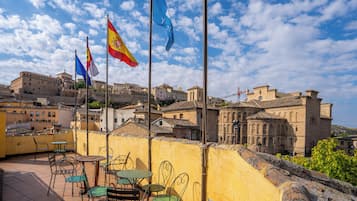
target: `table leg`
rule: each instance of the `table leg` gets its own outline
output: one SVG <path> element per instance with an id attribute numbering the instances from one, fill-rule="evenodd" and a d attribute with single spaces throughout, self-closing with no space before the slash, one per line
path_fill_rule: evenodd
<path id="1" fill-rule="evenodd" d="M 97 186 L 98 182 L 99 172 L 99 161 L 96 161 L 95 166 L 95 179 L 94 183 L 95 181 L 94 186 Z"/>

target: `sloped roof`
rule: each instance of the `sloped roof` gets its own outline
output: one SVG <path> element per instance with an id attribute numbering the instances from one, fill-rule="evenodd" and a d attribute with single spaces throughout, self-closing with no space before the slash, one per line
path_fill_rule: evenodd
<path id="1" fill-rule="evenodd" d="M 282 107 L 297 106 L 302 105 L 302 102 L 301 97 L 295 96 L 286 96 L 288 97 L 284 97 L 273 100 L 267 101 L 257 101 L 256 99 L 256 103 L 262 108 L 269 108 Z"/>
<path id="2" fill-rule="evenodd" d="M 195 124 L 194 124 L 191 122 L 185 119 L 181 119 L 165 118 L 161 118 L 159 119 L 158 120 L 158 121 L 161 120 L 166 122 L 171 125 L 176 126 L 194 127 L 199 126 Z"/>
<path id="3" fill-rule="evenodd" d="M 131 121 L 129 122 L 128 122 L 120 126 L 112 131 L 112 134 L 116 134 L 118 133 L 117 130 L 119 130 L 124 127 L 130 124 L 132 124 L 134 125 L 142 128 L 148 130 L 148 126 L 142 123 Z M 151 128 L 151 133 L 156 134 L 160 133 L 161 134 L 165 133 L 167 134 L 171 134 L 172 132 L 172 130 L 167 128 L 159 127 L 155 125 L 152 125 Z"/>
<path id="4" fill-rule="evenodd" d="M 186 110 L 200 108 L 200 110 L 203 106 L 204 105 L 200 102 L 196 101 L 179 101 L 181 102 L 176 102 L 166 107 L 162 108 L 162 111 L 167 111 L 182 110 Z M 208 106 L 208 109 L 213 110 L 217 110 L 219 109 L 211 106 Z"/>
<path id="5" fill-rule="evenodd" d="M 260 112 L 259 112 L 255 114 L 248 116 L 247 119 L 285 119 L 277 115 L 269 113 L 262 111 Z"/>

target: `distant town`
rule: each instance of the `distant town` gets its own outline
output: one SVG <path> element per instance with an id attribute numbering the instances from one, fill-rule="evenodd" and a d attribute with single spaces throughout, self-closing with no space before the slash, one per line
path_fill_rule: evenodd
<path id="1" fill-rule="evenodd" d="M 94 80 L 88 90 L 88 104 L 86 100 L 87 94 L 84 81 L 80 79 L 75 82 L 71 74 L 64 72 L 58 73 L 55 77 L 29 72 L 20 72 L 19 77 L 10 82 L 10 86 L 0 85 L 0 110 L 6 112 L 6 135 L 53 134 L 65 129 L 85 129 L 88 125 L 88 130 L 114 134 L 132 134 L 146 136 L 149 122 L 148 113 L 148 89 L 133 83 L 115 83 L 109 86 L 108 123 L 106 122 L 105 97 L 106 82 Z M 207 141 L 222 144 L 244 144 L 250 149 L 271 154 L 280 153 L 294 155 L 309 156 L 313 148 L 319 140 L 331 137 L 332 121 L 332 103 L 323 103 L 323 98 L 318 96 L 318 91 L 309 89 L 304 92 L 292 92 L 286 93 L 267 86 L 256 86 L 251 90 L 244 91 L 245 101 L 230 102 L 218 97 L 208 97 L 208 108 L 207 117 L 208 121 L 207 136 Z M 154 136 L 162 136 L 195 140 L 201 140 L 201 130 L 203 90 L 198 86 L 193 86 L 185 91 L 179 88 L 175 89 L 167 84 L 163 84 L 152 88 L 151 119 L 150 117 L 151 131 Z M 357 144 L 357 135 L 352 135 L 338 137 L 341 148 L 352 154 Z M 89 107 L 88 113 L 85 107 L 87 103 Z M 242 95 L 238 90 L 237 95 Z"/>

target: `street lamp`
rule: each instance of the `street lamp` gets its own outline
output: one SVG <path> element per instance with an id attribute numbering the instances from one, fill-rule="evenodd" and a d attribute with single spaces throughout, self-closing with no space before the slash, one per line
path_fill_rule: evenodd
<path id="1" fill-rule="evenodd" d="M 239 120 L 233 120 L 232 123 L 233 123 L 233 127 L 235 132 L 235 142 L 232 143 L 237 144 L 240 142 L 240 138 L 239 131 L 240 130 L 239 127 Z"/>

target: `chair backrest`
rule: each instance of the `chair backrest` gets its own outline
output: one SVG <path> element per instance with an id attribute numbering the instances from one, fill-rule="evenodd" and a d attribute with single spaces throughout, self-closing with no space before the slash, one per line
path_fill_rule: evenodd
<path id="1" fill-rule="evenodd" d="M 56 158 L 55 154 L 49 154 L 48 158 L 51 171 L 51 173 L 54 173 L 57 169 L 56 162 Z"/>
<path id="2" fill-rule="evenodd" d="M 38 145 L 38 143 L 35 137 L 33 137 L 33 140 L 36 146 Z"/>
<path id="3" fill-rule="evenodd" d="M 126 169 L 126 166 L 130 157 L 130 152 L 127 153 L 129 154 L 124 155 L 120 155 L 115 158 L 112 162 L 110 169 L 122 170 Z"/>
<path id="4" fill-rule="evenodd" d="M 175 177 L 175 178 L 168 189 L 167 192 L 169 195 L 175 195 L 179 200 L 180 201 L 182 200 L 182 197 L 184 193 L 185 192 L 188 185 L 189 180 L 189 176 L 188 174 L 184 172 L 185 173 L 181 173 Z"/>
<path id="5" fill-rule="evenodd" d="M 122 200 L 140 200 L 140 194 L 139 190 L 135 189 L 123 189 L 107 188 L 107 201 Z"/>
<path id="6" fill-rule="evenodd" d="M 172 176 L 173 171 L 173 167 L 172 165 L 169 161 L 165 160 L 160 163 L 158 175 L 158 183 L 165 187 L 166 188 Z"/>

